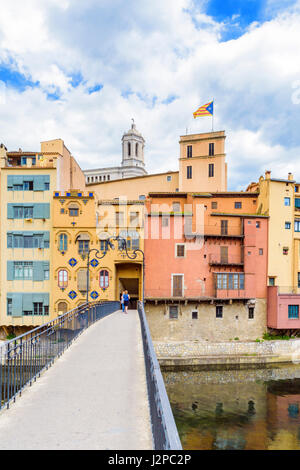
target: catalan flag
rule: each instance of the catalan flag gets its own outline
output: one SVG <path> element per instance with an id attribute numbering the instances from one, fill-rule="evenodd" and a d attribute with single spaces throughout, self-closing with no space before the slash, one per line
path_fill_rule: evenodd
<path id="1" fill-rule="evenodd" d="M 212 101 L 200 107 L 197 111 L 193 113 L 194 119 L 201 116 L 213 116 L 214 110 L 214 102 Z"/>

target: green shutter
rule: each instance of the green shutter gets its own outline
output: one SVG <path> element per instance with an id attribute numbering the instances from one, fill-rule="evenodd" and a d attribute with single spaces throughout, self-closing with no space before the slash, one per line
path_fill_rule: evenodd
<path id="1" fill-rule="evenodd" d="M 44 269 L 43 262 L 41 261 L 34 261 L 33 264 L 33 281 L 43 281 L 44 279 Z"/>
<path id="2" fill-rule="evenodd" d="M 22 185 L 23 183 L 24 175 L 13 175 L 13 184 L 16 185 Z"/>
<path id="3" fill-rule="evenodd" d="M 36 219 L 49 219 L 50 217 L 50 204 L 48 203 L 36 203 L 35 205 L 34 203 L 33 213 L 33 217 Z"/>
<path id="4" fill-rule="evenodd" d="M 32 311 L 33 313 L 33 294 L 31 293 L 25 293 L 23 294 L 23 298 L 22 305 L 23 311 Z"/>
<path id="5" fill-rule="evenodd" d="M 43 305 L 46 306 L 50 307 L 49 306 L 49 293 L 44 293 Z"/>
<path id="6" fill-rule="evenodd" d="M 14 280 L 14 262 L 12 261 L 7 261 L 7 280 Z"/>
<path id="7" fill-rule="evenodd" d="M 13 293 L 12 295 L 11 293 L 12 299 L 12 316 L 15 317 L 22 317 L 23 313 L 22 306 L 22 293 Z"/>
<path id="8" fill-rule="evenodd" d="M 33 185 L 33 190 L 36 191 L 43 191 L 44 189 L 44 179 L 43 175 L 37 175 L 39 176 L 34 176 Z"/>
<path id="9" fill-rule="evenodd" d="M 7 217 L 8 219 L 12 219 L 14 218 L 13 215 L 13 205 L 12 203 L 8 203 L 7 206 Z"/>

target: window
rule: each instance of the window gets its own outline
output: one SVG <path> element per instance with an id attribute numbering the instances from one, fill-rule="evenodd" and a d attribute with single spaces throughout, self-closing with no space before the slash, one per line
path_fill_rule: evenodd
<path id="1" fill-rule="evenodd" d="M 138 143 L 136 143 L 135 151 L 135 155 L 138 156 Z"/>
<path id="2" fill-rule="evenodd" d="M 289 222 L 285 222 L 285 229 L 291 229 L 291 223 Z"/>
<path id="3" fill-rule="evenodd" d="M 24 262 L 23 269 L 24 271 L 23 276 L 24 274 L 24 279 L 33 279 L 33 262 L 31 262 L 27 261 L 29 262 Z M 48 269 L 48 275 L 49 273 L 49 267 Z M 48 278 L 49 280 L 49 277 Z"/>
<path id="4" fill-rule="evenodd" d="M 43 303 L 41 302 L 34 302 L 33 305 L 33 315 L 43 315 Z"/>
<path id="5" fill-rule="evenodd" d="M 24 190 L 29 190 L 29 191 L 33 190 L 33 181 L 24 181 Z"/>
<path id="6" fill-rule="evenodd" d="M 216 286 L 218 290 L 244 290 L 245 288 L 245 277 L 244 273 L 220 273 L 216 275 Z"/>
<path id="7" fill-rule="evenodd" d="M 298 193 L 299 191 L 299 186 L 297 185 L 295 185 L 295 193 Z"/>
<path id="8" fill-rule="evenodd" d="M 187 166 L 187 179 L 192 179 L 192 166 Z"/>
<path id="9" fill-rule="evenodd" d="M 173 275 L 172 280 L 173 286 L 172 284 L 173 289 L 172 289 L 174 298 L 175 297 L 182 297 L 183 295 L 183 275 Z"/>
<path id="10" fill-rule="evenodd" d="M 185 245 L 181 244 L 177 244 L 176 247 L 176 257 L 180 258 L 185 257 Z"/>
<path id="11" fill-rule="evenodd" d="M 107 241 L 105 240 L 100 240 L 100 249 L 102 252 L 106 252 L 107 250 Z"/>
<path id="12" fill-rule="evenodd" d="M 87 254 L 89 250 L 89 240 L 78 240 L 78 253 L 82 255 Z"/>
<path id="13" fill-rule="evenodd" d="M 209 143 L 209 156 L 214 156 L 215 152 L 214 151 L 214 143 Z"/>
<path id="14" fill-rule="evenodd" d="M 284 200 L 284 205 L 286 206 L 290 206 L 290 197 L 285 197 Z"/>
<path id="15" fill-rule="evenodd" d="M 169 182 L 173 179 L 172 178 L 169 174 L 167 177 L 167 181 Z"/>
<path id="16" fill-rule="evenodd" d="M 116 212 L 116 225 L 119 226 L 123 226 L 124 224 L 124 213 L 122 212 Z"/>
<path id="17" fill-rule="evenodd" d="M 248 307 L 248 319 L 254 319 L 254 307 Z"/>
<path id="18" fill-rule="evenodd" d="M 13 206 L 13 218 L 16 219 L 22 219 L 33 218 L 33 207 L 15 206 Z"/>
<path id="19" fill-rule="evenodd" d="M 69 215 L 73 217 L 77 217 L 79 214 L 79 207 L 76 205 L 70 205 L 69 208 Z"/>
<path id="20" fill-rule="evenodd" d="M 288 318 L 291 319 L 299 319 L 299 305 L 289 305 L 288 308 Z"/>
<path id="21" fill-rule="evenodd" d="M 209 177 L 214 177 L 214 164 L 209 164 L 209 171 L 208 173 Z"/>
<path id="22" fill-rule="evenodd" d="M 100 284 L 100 288 L 104 289 L 108 288 L 109 284 L 109 272 L 106 270 L 102 270 L 101 269 L 99 278 Z"/>
<path id="23" fill-rule="evenodd" d="M 146 198 L 146 196 L 144 195 L 139 195 L 139 200 L 145 200 Z"/>
<path id="24" fill-rule="evenodd" d="M 260 221 L 256 221 L 256 228 L 260 228 L 261 226 L 261 225 Z"/>
<path id="25" fill-rule="evenodd" d="M 217 202 L 212 202 L 211 205 L 212 210 L 213 209 L 217 209 L 218 205 Z"/>
<path id="26" fill-rule="evenodd" d="M 163 216 L 162 219 L 162 227 L 168 227 L 169 225 L 169 217 L 167 216 Z"/>
<path id="27" fill-rule="evenodd" d="M 242 202 L 235 202 L 235 209 L 241 209 L 242 207 Z"/>
<path id="28" fill-rule="evenodd" d="M 283 247 L 283 255 L 288 255 L 289 251 L 289 248 L 287 247 Z"/>
<path id="29" fill-rule="evenodd" d="M 263 250 L 261 247 L 259 250 L 259 254 L 260 256 L 263 255 Z"/>
<path id="30" fill-rule="evenodd" d="M 216 306 L 216 318 L 223 318 L 223 306 Z"/>
<path id="31" fill-rule="evenodd" d="M 298 219 L 296 219 L 294 223 L 294 228 L 295 232 L 300 232 L 300 220 Z"/>
<path id="32" fill-rule="evenodd" d="M 61 315 L 67 312 L 68 307 L 66 302 L 59 302 L 58 305 L 57 309 L 59 314 L 60 315 Z"/>
<path id="33" fill-rule="evenodd" d="M 66 288 L 68 285 L 68 274 L 67 270 L 61 269 L 63 270 L 59 270 L 58 275 L 58 286 L 61 288 Z"/>
<path id="34" fill-rule="evenodd" d="M 269 286 L 275 286 L 275 277 L 269 277 Z"/>
<path id="35" fill-rule="evenodd" d="M 23 279 L 23 262 L 14 262 L 14 279 Z"/>
<path id="36" fill-rule="evenodd" d="M 178 306 L 169 306 L 169 318 L 172 319 L 178 319 Z"/>
<path id="37" fill-rule="evenodd" d="M 298 272 L 298 288 L 300 288 L 300 272 Z"/>
<path id="38" fill-rule="evenodd" d="M 129 141 L 128 144 L 128 156 L 131 156 L 131 145 Z"/>
<path id="39" fill-rule="evenodd" d="M 221 235 L 227 235 L 228 233 L 228 220 L 221 220 Z"/>
<path id="40" fill-rule="evenodd" d="M 295 207 L 296 209 L 300 209 L 300 198 L 295 198 Z"/>
<path id="41" fill-rule="evenodd" d="M 175 212 L 180 212 L 181 208 L 181 207 L 180 203 L 176 202 L 173 202 L 172 205 L 172 211 Z"/>
<path id="42" fill-rule="evenodd" d="M 135 227 L 136 226 L 139 224 L 139 212 L 130 212 L 130 225 Z"/>
<path id="43" fill-rule="evenodd" d="M 12 299 L 9 299 L 8 297 L 7 302 L 7 315 L 10 316 L 12 315 Z"/>
<path id="44" fill-rule="evenodd" d="M 67 235 L 65 234 L 60 234 L 59 237 L 59 251 L 63 252 L 67 251 L 68 239 Z"/>
<path id="45" fill-rule="evenodd" d="M 187 147 L 187 158 L 192 158 L 192 146 L 190 145 L 188 146 Z"/>
<path id="46" fill-rule="evenodd" d="M 192 319 L 194 320 L 198 319 L 198 311 L 193 311 L 192 314 Z"/>

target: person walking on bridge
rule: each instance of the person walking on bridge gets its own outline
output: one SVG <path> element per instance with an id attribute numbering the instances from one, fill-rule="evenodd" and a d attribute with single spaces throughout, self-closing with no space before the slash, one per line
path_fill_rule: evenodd
<path id="1" fill-rule="evenodd" d="M 125 312 L 123 313 L 127 314 L 128 313 L 128 309 L 130 297 L 127 290 L 125 290 L 125 292 L 123 294 L 123 301 L 125 309 Z"/>

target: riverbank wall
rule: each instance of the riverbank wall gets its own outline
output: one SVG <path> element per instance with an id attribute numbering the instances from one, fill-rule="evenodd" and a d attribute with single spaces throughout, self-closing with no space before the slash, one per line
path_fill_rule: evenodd
<path id="1" fill-rule="evenodd" d="M 155 350 L 160 364 L 164 369 L 168 369 L 201 366 L 206 367 L 210 365 L 261 365 L 274 363 L 300 363 L 300 339 L 292 339 L 288 340 L 276 340 L 256 342 L 242 342 L 237 341 L 216 343 L 195 341 L 169 342 L 154 342 Z"/>

